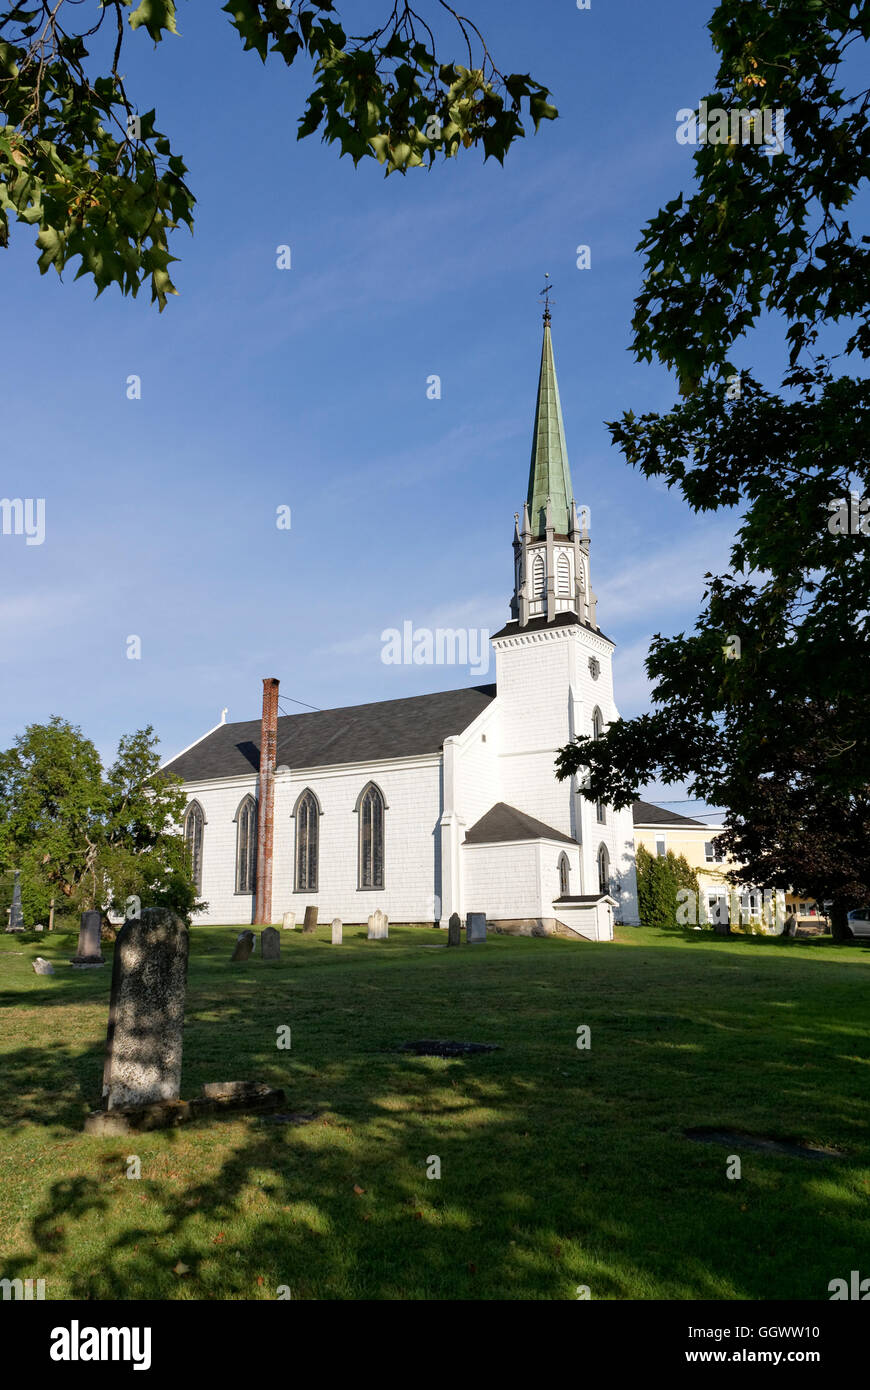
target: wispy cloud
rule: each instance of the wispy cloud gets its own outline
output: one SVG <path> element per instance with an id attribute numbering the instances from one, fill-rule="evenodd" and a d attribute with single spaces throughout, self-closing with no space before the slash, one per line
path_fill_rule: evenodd
<path id="1" fill-rule="evenodd" d="M 727 568 L 729 549 L 734 533 L 733 524 L 705 526 L 700 532 L 696 527 L 683 539 L 668 538 L 668 542 L 633 563 L 610 572 L 593 580 L 599 593 L 599 613 L 607 622 L 627 618 L 641 620 L 656 619 L 683 609 L 694 615 L 699 609 L 705 586 L 704 573 L 721 572 Z"/>
<path id="2" fill-rule="evenodd" d="M 480 464 L 481 460 L 519 439 L 525 440 L 527 432 L 518 425 L 496 420 L 456 426 L 432 442 L 389 453 L 368 464 L 354 463 L 352 467 L 331 475 L 329 484 L 322 495 L 325 500 L 336 494 L 346 501 L 352 494 L 367 494 L 373 486 L 408 489 L 433 476 L 457 472 Z"/>
<path id="3" fill-rule="evenodd" d="M 87 596 L 65 589 L 47 589 L 16 595 L 6 595 L 0 599 L 0 661 L 10 661 L 14 657 L 5 644 L 18 640 L 24 640 L 29 645 L 37 641 L 42 633 L 53 630 L 70 619 L 74 615 L 84 613 L 88 602 Z"/>
<path id="4" fill-rule="evenodd" d="M 313 656 L 370 656 L 379 660 L 383 646 L 382 632 L 392 628 L 401 631 L 404 621 L 412 621 L 414 629 L 427 629 L 434 632 L 438 629 L 462 629 L 479 631 L 488 614 L 491 622 L 498 621 L 500 625 L 507 620 L 505 597 L 501 594 L 497 596 L 489 595 L 476 595 L 454 605 L 447 604 L 429 609 L 409 610 L 409 605 L 402 609 L 400 605 L 384 613 L 381 627 L 341 641 L 327 644 L 315 650 Z M 504 617 L 493 616 L 504 613 Z"/>

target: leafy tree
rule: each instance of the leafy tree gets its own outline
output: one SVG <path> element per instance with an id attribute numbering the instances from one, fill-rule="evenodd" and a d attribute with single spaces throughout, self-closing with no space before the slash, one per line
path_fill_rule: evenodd
<path id="1" fill-rule="evenodd" d="M 9 215 L 36 227 L 41 273 L 80 257 L 77 277 L 91 275 L 99 293 L 112 283 L 133 296 L 146 281 L 161 311 L 175 289 L 170 276 L 169 233 L 182 223 L 192 229 L 194 197 L 185 180 L 186 165 L 157 126 L 155 110 L 138 113 L 123 81 L 122 56 L 130 31 L 144 29 L 156 44 L 177 33 L 175 0 L 90 0 L 31 0 L 0 10 L 0 194 L 0 245 L 8 245 Z M 230 0 L 223 6 L 246 49 L 291 66 L 301 54 L 312 63 L 314 84 L 298 124 L 298 139 L 316 132 L 358 163 L 364 156 L 378 159 L 388 173 L 423 166 L 474 145 L 501 162 L 513 141 L 525 135 L 525 118 L 535 125 L 557 116 L 546 89 L 528 75 L 500 73 L 476 25 L 440 0 L 432 8 L 453 20 L 462 58 L 440 62 L 433 27 L 407 3 L 394 4 L 383 25 L 370 34 L 348 36 L 339 21 L 338 6 L 329 0 Z M 111 30 L 110 55 L 95 63 L 91 51 L 105 25 Z"/>
<path id="2" fill-rule="evenodd" d="M 646 665 L 654 684 L 652 713 L 612 724 L 600 741 L 579 740 L 558 755 L 559 776 L 590 768 L 584 795 L 626 806 L 648 780 L 687 781 L 693 794 L 728 809 L 723 842 L 743 867 L 731 877 L 794 886 L 834 900 L 834 933 L 842 937 L 847 905 L 870 896 L 870 855 L 860 835 L 870 786 L 870 569 L 867 546 L 870 524 L 870 496 L 870 387 L 865 374 L 847 375 L 840 359 L 870 355 L 870 237 L 854 232 L 845 213 L 870 174 L 869 92 L 861 81 L 870 29 L 870 5 L 819 0 L 722 0 L 709 23 L 720 66 L 708 108 L 783 110 L 788 136 L 778 154 L 749 143 L 697 143 L 695 193 L 674 198 L 643 230 L 645 273 L 634 322 L 634 355 L 676 369 L 682 398 L 669 413 L 625 414 L 608 428 L 631 465 L 679 490 L 694 512 L 741 508 L 728 573 L 708 577 L 705 605 L 691 634 L 655 635 Z M 790 362 L 778 393 L 765 389 L 736 354 L 749 352 L 744 336 L 764 312 L 783 324 Z M 837 851 L 836 836 L 848 828 L 849 865 Z"/>
<path id="3" fill-rule="evenodd" d="M 51 897 L 75 911 L 112 906 L 122 912 L 128 896 L 138 897 L 143 905 L 165 903 L 188 915 L 195 907 L 179 826 L 186 798 L 179 782 L 160 773 L 155 734 L 150 726 L 120 740 L 116 759 L 105 773 L 95 746 L 73 725 L 55 716 L 45 725 L 31 725 L 0 758 L 0 869 L 21 868 L 22 900 L 26 918 L 45 917 Z"/>
<path id="4" fill-rule="evenodd" d="M 636 864 L 639 916 L 644 927 L 672 927 L 677 923 L 678 893 L 680 889 L 689 889 L 695 896 L 693 900 L 697 903 L 699 887 L 697 875 L 684 856 L 675 856 L 671 850 L 664 856 L 653 855 L 642 845 L 638 845 L 636 855 Z"/>
<path id="5" fill-rule="evenodd" d="M 835 904 L 831 928 L 840 941 L 849 935 L 845 920 L 848 907 L 865 906 L 870 899 L 868 892 L 868 847 L 870 843 L 870 794 L 843 797 L 826 791 L 814 776 L 812 749 L 804 755 L 810 771 L 799 764 L 789 785 L 779 785 L 771 779 L 761 780 L 753 798 L 751 821 L 736 815 L 717 841 L 728 852 L 742 854 L 752 865 L 754 880 L 772 888 L 792 889 L 798 896 Z"/>

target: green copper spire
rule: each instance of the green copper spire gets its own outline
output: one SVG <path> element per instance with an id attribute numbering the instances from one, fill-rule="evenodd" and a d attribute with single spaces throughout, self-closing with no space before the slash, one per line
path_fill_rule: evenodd
<path id="1" fill-rule="evenodd" d="M 556 534 L 567 535 L 569 531 L 573 492 L 551 339 L 549 306 L 544 312 L 544 332 L 528 490 L 528 504 L 533 537 L 544 537 L 546 528 L 546 506 L 550 498 L 552 521 Z"/>

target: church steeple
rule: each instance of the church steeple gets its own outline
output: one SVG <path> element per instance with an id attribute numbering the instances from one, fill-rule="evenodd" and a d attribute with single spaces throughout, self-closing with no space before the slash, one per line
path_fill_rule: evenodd
<path id="1" fill-rule="evenodd" d="M 590 587 L 588 515 L 587 508 L 577 508 L 573 493 L 551 338 L 548 284 L 545 290 L 544 330 L 527 500 L 523 508 L 522 523 L 517 513 L 513 539 L 515 584 L 510 614 L 521 629 L 534 619 L 549 624 L 572 615 L 587 627 L 597 630 L 596 597 Z"/>
<path id="2" fill-rule="evenodd" d="M 544 311 L 544 329 L 527 497 L 533 538 L 544 538 L 546 534 L 546 508 L 549 500 L 555 534 L 569 535 L 573 494 L 551 335 L 549 305 Z"/>

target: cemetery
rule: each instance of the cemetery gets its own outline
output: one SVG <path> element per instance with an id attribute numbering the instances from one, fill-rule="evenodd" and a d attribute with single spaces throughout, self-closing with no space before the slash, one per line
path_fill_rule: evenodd
<path id="1" fill-rule="evenodd" d="M 870 1151 L 863 1115 L 867 955 L 856 945 L 826 958 L 823 942 L 706 935 L 625 926 L 611 944 L 488 933 L 486 921 L 452 919 L 446 928 L 390 923 L 378 912 L 362 927 L 332 919 L 267 929 L 186 925 L 164 910 L 146 909 L 110 942 L 59 931 L 0 934 L 4 1026 L 2 1052 L 4 1276 L 44 1279 L 49 1299 L 576 1299 L 579 1286 L 595 1299 L 824 1298 L 831 1269 L 857 1267 L 867 1246 L 866 1181 Z M 742 1166 L 739 1182 L 726 1175 L 736 1155 Z M 106 965 L 80 966 L 99 952 Z"/>

